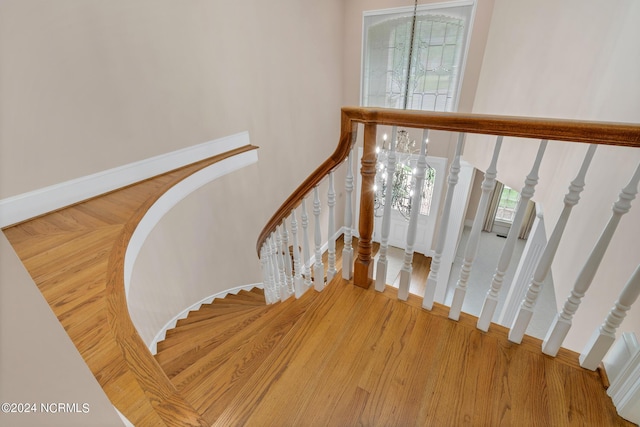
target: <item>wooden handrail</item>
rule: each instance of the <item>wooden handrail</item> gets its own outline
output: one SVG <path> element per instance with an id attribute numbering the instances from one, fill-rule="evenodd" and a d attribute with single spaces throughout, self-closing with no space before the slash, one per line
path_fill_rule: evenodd
<path id="1" fill-rule="evenodd" d="M 355 141 L 356 129 L 357 124 L 343 113 L 342 114 L 340 139 L 336 150 L 311 174 L 294 191 L 270 219 L 265 226 L 259 235 L 256 246 L 258 257 L 260 257 L 260 249 L 267 238 L 276 228 L 301 202 L 304 197 L 331 171 L 337 168 L 347 157 Z M 348 125 L 348 129 L 344 128 Z"/>
<path id="2" fill-rule="evenodd" d="M 640 147 L 640 124 L 572 120 L 492 115 L 432 112 L 363 107 L 343 107 L 341 111 L 341 132 L 338 145 L 334 153 L 317 168 L 286 200 L 270 219 L 259 235 L 256 246 L 256 251 L 260 257 L 260 249 L 267 238 L 313 188 L 332 170 L 341 164 L 346 158 L 355 141 L 355 136 L 358 123 L 380 125 L 390 125 L 438 130 L 528 138 L 634 147 Z"/>
<path id="3" fill-rule="evenodd" d="M 628 123 L 599 122 L 559 119 L 473 114 L 451 113 L 360 107 L 343 107 L 343 116 L 350 120 L 365 124 L 372 123 L 379 125 L 390 125 L 438 130 L 528 138 L 590 143 L 621 146 L 640 147 L 640 125 Z"/>

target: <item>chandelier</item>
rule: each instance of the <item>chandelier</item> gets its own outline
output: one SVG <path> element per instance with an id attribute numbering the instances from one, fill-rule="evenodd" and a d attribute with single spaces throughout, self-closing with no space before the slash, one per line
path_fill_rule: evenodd
<path id="1" fill-rule="evenodd" d="M 376 175 L 374 187 L 374 213 L 375 217 L 381 217 L 384 211 L 386 192 L 389 187 L 392 193 L 391 198 L 391 208 L 399 213 L 405 220 L 409 220 L 411 211 L 415 185 L 415 178 L 417 158 L 420 148 L 410 136 L 408 130 L 398 130 L 396 139 L 387 144 L 387 134 L 383 136 L 382 148 L 378 147 L 376 150 L 377 156 Z M 435 170 L 428 165 L 422 190 L 422 205 L 419 212 L 428 216 L 435 174 Z M 388 168 L 388 161 L 391 143 L 395 145 L 396 167 L 391 180 Z"/>

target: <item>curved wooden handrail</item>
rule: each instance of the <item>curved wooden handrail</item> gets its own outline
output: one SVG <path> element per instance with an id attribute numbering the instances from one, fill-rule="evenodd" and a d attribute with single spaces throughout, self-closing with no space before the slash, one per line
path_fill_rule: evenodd
<path id="1" fill-rule="evenodd" d="M 259 235 L 256 245 L 257 256 L 260 257 L 260 249 L 267 238 L 313 188 L 332 170 L 345 160 L 355 140 L 357 123 L 422 128 L 437 130 L 541 139 L 633 147 L 640 147 L 640 125 L 627 123 L 599 122 L 573 120 L 475 114 L 432 112 L 365 107 L 342 107 L 341 132 L 338 145 L 334 153 L 317 168 L 286 200 L 270 219 Z"/>
<path id="2" fill-rule="evenodd" d="M 276 228 L 291 212 L 295 208 L 299 205 L 306 194 L 307 194 L 331 171 L 338 167 L 347 157 L 355 141 L 356 129 L 357 124 L 352 122 L 343 111 L 342 115 L 340 140 L 336 149 L 318 168 L 304 180 L 285 201 L 267 223 L 259 235 L 256 246 L 258 257 L 260 257 L 260 249 L 267 238 Z M 345 130 L 345 126 L 350 127 Z"/>
<path id="3" fill-rule="evenodd" d="M 248 145 L 221 154 L 194 165 L 187 172 L 176 177 L 162 187 L 151 197 L 145 200 L 125 224 L 111 250 L 107 271 L 106 297 L 108 306 L 107 319 L 111 331 L 120 349 L 129 370 L 145 391 L 156 412 L 167 425 L 184 426 L 204 426 L 209 425 L 194 408 L 185 400 L 166 375 L 147 347 L 138 333 L 129 315 L 124 282 L 124 265 L 125 253 L 130 240 L 138 224 L 149 209 L 167 190 L 197 171 L 238 154 L 256 149 L 259 147 Z"/>

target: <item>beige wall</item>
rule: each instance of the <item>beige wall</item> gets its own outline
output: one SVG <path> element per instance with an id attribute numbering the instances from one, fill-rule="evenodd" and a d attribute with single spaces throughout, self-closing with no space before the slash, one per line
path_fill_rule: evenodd
<path id="1" fill-rule="evenodd" d="M 0 413 L 0 426 L 117 426 L 123 424 L 96 380 L 44 299 L 4 235 L 0 232 L 0 332 L 2 353 L 0 357 L 0 403 L 25 403 L 36 404 L 36 412 L 24 413 Z M 46 413 L 42 411 L 41 403 L 48 409 L 52 403 L 76 404 L 81 413 Z"/>
<path id="2" fill-rule="evenodd" d="M 205 298 L 227 289 L 262 281 L 255 245 L 259 232 L 269 218 L 295 187 L 333 151 L 338 142 L 341 92 L 342 1 L 317 2 L 289 0 L 269 3 L 257 1 L 237 7 L 213 1 L 203 2 L 201 11 L 211 23 L 196 37 L 206 39 L 207 50 L 191 50 L 184 45 L 186 60 L 210 63 L 207 72 L 199 76 L 200 84 L 211 89 L 200 94 L 194 101 L 211 105 L 212 111 L 198 112 L 194 126 L 207 129 L 210 135 L 223 136 L 222 132 L 249 130 L 251 142 L 259 147 L 259 163 L 233 173 L 203 187 L 182 201 L 165 216 L 150 234 L 137 259 L 132 278 L 130 300 L 138 302 L 129 309 L 136 325 L 147 325 L 140 332 L 148 343 L 165 324 L 184 309 Z M 324 204 L 323 225 L 327 222 Z M 323 186 L 323 199 L 327 189 Z"/>
<path id="3" fill-rule="evenodd" d="M 640 123 L 640 25 L 640 3 L 632 0 L 598 1 L 564 1 L 496 0 L 489 37 L 474 105 L 473 112 Z M 563 304 L 580 270 L 610 215 L 612 204 L 640 161 L 640 151 L 613 147 L 599 147 L 587 177 L 587 184 L 580 203 L 574 210 L 552 268 L 558 303 Z M 580 351 L 591 333 L 603 320 L 622 287 L 640 260 L 637 256 L 640 237 L 640 207 L 636 206 L 622 220 L 592 286 L 574 320 L 574 325 L 565 343 L 567 347 Z M 586 147 L 553 141 L 549 146 L 541 169 L 539 186 L 534 199 L 542 204 L 549 234 L 563 206 L 562 200 L 581 163 Z M 537 145 L 536 141 L 505 141 L 498 167 L 498 179 L 515 188 L 521 188 L 526 174 L 531 166 Z M 484 138 L 477 138 L 466 145 L 464 158 L 481 168 L 486 167 L 490 153 Z M 634 307 L 622 326 L 621 331 L 634 331 L 640 336 L 640 307 Z M 519 159 L 530 159 L 523 167 Z"/>
<path id="4" fill-rule="evenodd" d="M 232 60 L 255 68 L 256 75 L 266 74 L 251 96 L 258 99 L 267 98 L 273 87 L 295 86 L 305 90 L 293 104 L 283 99 L 276 98 L 230 118 L 235 121 L 242 121 L 247 113 L 255 115 L 256 131 L 268 130 L 263 139 L 255 140 L 257 133 L 251 132 L 252 142 L 261 146 L 259 164 L 204 187 L 183 201 L 166 215 L 150 235 L 137 260 L 132 279 L 130 299 L 138 302 L 130 311 L 136 325 L 149 325 L 140 331 L 148 343 L 164 324 L 186 307 L 208 296 L 232 287 L 261 282 L 258 262 L 254 252 L 255 239 L 268 218 L 291 191 L 336 147 L 339 133 L 338 118 L 340 104 L 359 104 L 363 11 L 411 5 L 411 1 L 348 1 L 319 6 L 312 19 L 305 16 L 301 8 L 277 9 L 288 16 L 301 40 L 280 40 L 288 34 L 277 29 L 266 32 L 262 37 L 272 39 L 272 44 L 284 43 L 282 56 L 291 55 L 295 60 L 282 58 L 281 63 L 273 60 L 266 64 L 247 62 L 246 55 L 240 51 Z M 461 110 L 471 110 L 490 20 L 492 2 L 484 1 L 478 9 L 460 104 Z M 453 157 L 456 135 L 431 135 L 430 154 L 443 157 Z M 336 175 L 337 207 L 336 228 L 343 224 L 344 173 L 341 169 Z M 323 203 L 322 220 L 322 238 L 327 239 L 327 206 Z M 326 200 L 326 181 L 321 187 L 321 199 Z M 311 111 L 302 111 L 303 105 L 312 105 Z M 310 228 L 314 224 L 309 203 Z M 169 248 L 182 248 L 178 256 Z M 245 39 L 245 35 L 239 32 L 235 37 Z M 286 112 L 284 116 L 276 114 L 277 110 Z M 274 126 L 274 121 L 280 122 L 280 128 Z M 262 25 L 258 19 L 252 25 Z M 316 117 L 320 119 L 317 124 L 312 121 Z M 295 135 L 291 127 L 299 129 Z"/>
<path id="5" fill-rule="evenodd" d="M 342 1 L 318 1 L 239 2 L 204 0 L 184 2 L 148 0 L 124 1 L 77 0 L 43 1 L 3 0 L 0 4 L 0 140 L 0 199 L 249 129 L 253 143 L 261 146 L 260 156 L 272 168 L 295 158 L 302 165 L 282 168 L 277 178 L 263 181 L 262 191 L 277 198 L 320 156 L 329 153 L 337 138 L 341 85 L 340 46 Z"/>
<path id="6" fill-rule="evenodd" d="M 269 2 L 254 0 L 242 2 L 199 0 L 184 2 L 161 0 L 56 0 L 1 0 L 0 11 L 0 199 L 247 130 L 253 144 L 260 146 L 258 163 L 204 187 L 175 207 L 155 228 L 141 252 L 135 277 L 153 301 L 173 305 L 184 302 L 180 309 L 222 289 L 261 281 L 254 245 L 261 227 L 292 190 L 333 151 L 338 141 L 342 85 L 342 1 L 281 0 Z M 179 281 L 185 293 L 177 296 L 165 290 Z M 150 303 L 146 315 L 155 316 Z"/>

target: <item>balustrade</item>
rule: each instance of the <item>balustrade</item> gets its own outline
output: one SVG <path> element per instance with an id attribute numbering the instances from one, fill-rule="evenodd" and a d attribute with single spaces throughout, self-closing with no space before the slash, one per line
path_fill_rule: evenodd
<path id="1" fill-rule="evenodd" d="M 412 208 L 410 214 L 409 224 L 407 230 L 406 245 L 402 268 L 400 271 L 400 280 L 399 285 L 398 298 L 402 300 L 407 300 L 409 293 L 409 288 L 411 280 L 413 255 L 417 229 L 417 224 L 422 198 L 422 190 L 427 166 L 426 157 L 426 152 L 428 137 L 428 130 L 425 130 L 422 140 L 420 152 L 415 173 L 415 183 L 413 191 Z"/>
<path id="2" fill-rule="evenodd" d="M 626 284 L 604 322 L 594 333 L 583 350 L 579 358 L 581 366 L 587 369 L 595 370 L 603 359 L 607 352 L 614 342 L 616 337 L 615 334 L 625 317 L 628 311 L 640 295 L 640 264 L 638 266 Z"/>
<path id="3" fill-rule="evenodd" d="M 573 207 L 578 204 L 580 198 L 580 194 L 583 190 L 585 185 L 585 177 L 597 147 L 596 145 L 590 145 L 588 149 L 578 174 L 569 187 L 569 192 L 565 195 L 564 202 L 564 208 L 544 249 L 541 257 L 535 269 L 533 277 L 519 311 L 509 333 L 509 340 L 516 343 L 520 343 L 523 337 L 533 315 L 535 305 L 544 282 L 551 268 L 552 263 L 559 245 Z"/>
<path id="4" fill-rule="evenodd" d="M 496 142 L 491 162 L 485 173 L 481 187 L 482 191 L 481 199 L 477 208 L 475 216 L 465 251 L 464 258 L 460 274 L 455 290 L 449 313 L 449 318 L 458 321 L 466 293 L 467 284 L 469 279 L 473 263 L 477 254 L 479 244 L 483 218 L 488 206 L 489 198 L 496 185 L 497 167 L 498 158 L 502 143 L 503 138 L 499 136 Z"/>
<path id="5" fill-rule="evenodd" d="M 587 260 L 578 277 L 571 293 L 564 305 L 562 312 L 557 314 L 549 331 L 543 342 L 543 353 L 554 356 L 556 355 L 572 324 L 572 319 L 584 296 L 591 284 L 604 255 L 622 216 L 630 210 L 632 201 L 638 192 L 638 183 L 640 179 L 640 164 L 629 183 L 621 192 L 618 200 L 614 203 L 611 217 Z"/>
<path id="6" fill-rule="evenodd" d="M 387 159 L 386 170 L 389 171 L 387 176 L 388 182 L 383 211 L 383 216 L 381 234 L 381 238 L 378 262 L 376 268 L 376 274 L 375 289 L 380 292 L 384 291 L 386 283 L 388 262 L 387 258 L 389 231 L 390 233 L 390 223 L 392 200 L 392 195 L 393 181 L 395 176 L 396 164 L 396 150 L 395 152 L 397 133 L 397 128 L 393 127 L 391 140 Z"/>
<path id="7" fill-rule="evenodd" d="M 306 205 L 306 201 L 303 197 L 301 204 L 302 211 L 301 218 L 303 230 L 303 253 L 304 257 L 302 265 L 303 270 L 304 282 L 305 290 L 311 287 L 312 283 L 310 267 L 309 263 L 310 257 L 310 247 L 308 229 L 308 217 Z"/>
<path id="8" fill-rule="evenodd" d="M 300 257 L 300 251 L 298 235 L 298 226 L 295 209 L 292 209 L 291 214 L 291 224 L 293 244 L 292 245 L 293 262 L 294 282 L 294 292 L 297 299 L 304 293 L 305 289 L 303 288 L 304 284 L 301 264 Z"/>
<path id="9" fill-rule="evenodd" d="M 352 205 L 352 195 L 354 186 L 353 169 L 352 160 L 353 162 L 353 148 L 349 153 L 347 160 L 347 169 L 345 183 L 345 190 L 346 194 L 345 201 L 344 226 L 343 248 L 342 257 L 342 277 L 347 280 L 351 280 L 353 273 L 353 258 L 352 235 L 353 218 Z"/>
<path id="10" fill-rule="evenodd" d="M 322 291 L 338 272 L 336 257 L 336 230 L 343 232 L 342 278 L 367 289 L 373 281 L 373 242 L 376 172 L 376 138 L 378 126 L 392 126 L 392 135 L 385 163 L 386 171 L 395 171 L 398 159 L 396 143 L 398 127 L 457 132 L 457 144 L 451 160 L 447 190 L 439 222 L 430 270 L 426 279 L 423 303 L 425 309 L 432 310 L 441 268 L 451 268 L 441 262 L 449 227 L 449 220 L 463 157 L 463 142 L 468 134 L 489 134 L 497 137 L 490 162 L 481 185 L 481 196 L 468 240 L 460 273 L 453 294 L 449 317 L 456 321 L 460 317 L 468 286 L 479 286 L 471 279 L 471 270 L 477 255 L 485 212 L 498 177 L 497 164 L 504 136 L 534 138 L 541 140 L 533 165 L 525 179 L 514 220 L 503 247 L 477 324 L 478 329 L 488 331 L 497 306 L 499 293 L 509 285 L 503 282 L 510 263 L 527 204 L 534 196 L 541 164 L 548 140 L 570 141 L 589 144 L 579 170 L 563 200 L 564 206 L 538 261 L 529 271 L 533 271 L 529 286 L 509 332 L 509 341 L 520 343 L 532 317 L 543 283 L 549 272 L 572 211 L 585 187 L 585 178 L 598 144 L 640 146 L 640 126 L 503 117 L 358 108 L 344 108 L 340 142 L 336 150 L 289 198 L 271 220 L 261 235 L 258 247 L 267 302 L 272 303 L 294 294 L 298 297 L 313 285 L 315 291 Z M 555 356 L 569 329 L 572 319 L 593 279 L 620 219 L 629 210 L 640 180 L 640 165 L 614 205 L 610 220 L 588 258 L 562 311 L 558 313 L 543 343 L 543 352 Z M 594 333 L 580 357 L 582 367 L 595 369 L 615 338 L 615 333 L 630 307 L 640 294 L 640 266 L 631 277 L 602 325 Z M 403 257 L 399 275 L 398 299 L 407 299 L 412 275 L 417 220 L 422 193 L 420 189 L 425 178 L 427 145 L 425 131 L 414 175 L 415 180 Z M 392 204 L 393 173 L 388 173 L 387 182 L 380 235 L 379 255 L 376 266 L 375 289 L 384 292 L 389 263 L 390 219 Z M 352 240 L 355 231 L 353 198 L 356 133 L 358 122 L 364 125 L 360 178 L 357 254 Z M 313 253 L 310 248 L 307 200 L 311 196 L 314 220 Z M 322 181 L 327 187 L 327 223 L 322 216 L 319 188 Z M 344 193 L 344 213 L 342 226 L 336 224 L 337 201 Z M 344 167 L 344 188 L 336 190 L 334 180 L 339 167 Z M 322 259 L 323 247 L 328 251 L 326 271 Z M 327 224 L 325 245 L 321 225 Z M 290 223 L 291 236 L 286 227 Z"/>
<path id="11" fill-rule="evenodd" d="M 431 310 L 433 306 L 436 290 L 438 284 L 440 265 L 446 239 L 455 187 L 458 182 L 458 177 L 460 170 L 460 160 L 464 138 L 464 133 L 459 133 L 455 154 L 450 169 L 450 173 L 448 179 L 448 187 L 445 200 L 435 252 L 431 262 L 429 275 L 428 274 L 422 306 L 426 309 Z"/>
<path id="12" fill-rule="evenodd" d="M 540 166 L 547 144 L 548 140 L 542 140 L 532 169 L 525 181 L 525 185 L 521 192 L 521 196 L 516 209 L 516 213 L 509 231 L 494 274 L 490 288 L 485 299 L 483 307 L 477 323 L 478 329 L 487 332 L 498 303 L 498 295 L 501 289 L 505 274 L 509 266 L 528 203 L 534 195 L 535 187 L 538 182 L 538 173 Z"/>
<path id="13" fill-rule="evenodd" d="M 332 171 L 329 175 L 328 205 L 329 209 L 328 236 L 328 258 L 327 281 L 328 284 L 337 273 L 336 268 L 336 254 L 335 256 L 336 248 L 335 223 L 335 207 L 336 199 L 334 185 L 334 172 Z"/>

